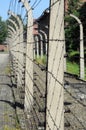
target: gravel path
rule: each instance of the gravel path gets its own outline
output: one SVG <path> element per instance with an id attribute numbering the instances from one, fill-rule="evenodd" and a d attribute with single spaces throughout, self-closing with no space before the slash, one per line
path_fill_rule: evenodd
<path id="1" fill-rule="evenodd" d="M 66 79 L 65 80 L 68 82 L 65 84 L 64 95 L 64 101 L 65 115 L 64 113 L 65 117 L 65 130 L 86 130 L 86 82 L 83 82 L 79 80 L 69 76 L 64 78 Z"/>
<path id="2" fill-rule="evenodd" d="M 17 130 L 16 125 L 17 124 L 16 121 L 15 107 L 13 95 L 12 91 L 12 87 L 9 75 L 10 68 L 9 67 L 9 55 L 7 54 L 0 54 L 0 130 Z"/>
<path id="3" fill-rule="evenodd" d="M 65 117 L 64 119 L 65 123 L 65 127 L 64 130 L 86 130 L 86 81 L 85 83 L 74 78 L 65 77 L 66 82 L 64 88 L 64 113 Z M 9 66 L 9 55 L 7 54 L 0 54 L 0 130 L 20 130 L 18 127 L 16 119 L 15 107 L 13 95 L 12 86 L 10 80 L 9 73 L 10 69 Z M 41 108 L 45 108 L 45 98 L 42 96 L 45 95 L 45 71 L 42 71 L 35 63 L 34 65 L 34 104 L 33 109 L 34 107 L 35 112 L 35 114 L 33 110 L 32 113 L 31 114 L 33 115 L 34 119 L 30 118 L 32 119 L 29 118 L 28 123 L 29 127 L 28 128 L 24 128 L 24 130 L 38 130 L 38 128 L 43 129 L 44 129 L 44 125 L 45 114 L 43 109 L 41 112 Z M 40 108 L 35 104 L 35 100 L 40 104 Z M 24 114 L 22 114 L 20 110 L 19 108 L 20 113 L 19 116 L 21 113 L 22 118 L 19 119 L 22 119 Z M 42 124 L 43 124 L 41 127 L 39 127 L 41 123 Z"/>

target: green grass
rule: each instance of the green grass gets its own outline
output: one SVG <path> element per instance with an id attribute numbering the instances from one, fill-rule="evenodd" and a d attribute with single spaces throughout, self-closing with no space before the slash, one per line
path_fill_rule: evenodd
<path id="1" fill-rule="evenodd" d="M 70 57 L 74 56 L 78 54 L 79 56 L 79 52 L 78 51 L 74 51 L 72 50 L 69 54 Z"/>
<path id="2" fill-rule="evenodd" d="M 5 69 L 5 74 L 10 74 L 11 72 L 11 70 L 9 66 L 8 65 Z"/>
<path id="3" fill-rule="evenodd" d="M 47 60 L 45 55 L 44 54 L 41 58 L 40 55 L 38 59 L 36 55 L 36 59 L 35 59 L 37 63 L 41 64 L 42 65 L 46 65 L 46 60 Z"/>
<path id="4" fill-rule="evenodd" d="M 67 61 L 67 72 L 79 75 L 79 65 L 73 62 Z"/>
<path id="5" fill-rule="evenodd" d="M 74 62 L 67 61 L 67 72 L 70 73 L 75 74 L 79 76 L 79 64 L 78 64 Z M 85 81 L 86 79 L 86 66 L 85 68 Z"/>
<path id="6" fill-rule="evenodd" d="M 67 61 L 67 72 L 73 74 L 78 75 L 78 77 L 80 72 L 79 71 L 79 64 L 75 63 L 76 62 Z M 38 63 L 42 65 L 46 65 L 46 61 L 47 59 L 45 55 L 42 57 L 37 58 L 37 57 L 36 55 L 36 59 L 35 59 L 37 63 Z M 86 79 L 86 66 L 85 68 L 85 81 Z"/>
<path id="7" fill-rule="evenodd" d="M 13 128 L 7 125 L 5 125 L 4 128 L 4 130 L 22 130 L 19 128 Z"/>
<path id="8" fill-rule="evenodd" d="M 4 121 L 6 124 L 4 126 L 4 130 L 21 130 L 20 126 L 17 115 L 15 117 L 14 115 L 15 123 L 15 127 L 14 125 L 12 126 L 9 125 L 10 121 L 10 119 L 8 115 L 7 110 L 4 115 Z"/>

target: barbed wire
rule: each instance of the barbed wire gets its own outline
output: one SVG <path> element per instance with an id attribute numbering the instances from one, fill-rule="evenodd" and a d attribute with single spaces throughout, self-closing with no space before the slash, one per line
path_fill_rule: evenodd
<path id="1" fill-rule="evenodd" d="M 10 3 L 9 11 L 12 7 L 13 12 L 17 15 L 19 13 L 22 19 L 22 23 L 25 23 L 26 27 L 26 30 L 20 31 L 13 39 L 12 44 L 12 46 L 10 42 L 10 49 L 12 58 L 13 70 L 15 67 L 15 72 L 20 78 L 20 83 L 22 83 L 23 82 L 21 77 L 23 76 L 21 71 L 25 71 L 25 75 L 27 74 L 33 84 L 35 84 L 36 85 L 32 88 L 37 91 L 36 96 L 31 92 L 29 86 L 28 88 L 28 84 L 24 84 L 27 92 L 29 96 L 30 94 L 29 99 L 27 95 L 28 105 L 31 106 L 31 107 L 32 111 L 31 110 L 33 120 L 35 123 L 35 128 L 38 129 L 38 124 L 36 123 L 40 122 L 41 119 L 42 121 L 42 116 L 37 114 L 38 110 L 42 105 L 43 108 L 43 103 L 38 101 L 39 99 L 40 101 L 39 95 L 42 95 L 42 97 L 44 96 L 42 91 L 46 91 L 44 92 L 45 96 L 45 100 L 43 100 L 45 106 L 46 111 L 44 117 L 45 115 L 45 118 L 46 124 L 49 130 L 53 130 L 55 129 L 60 130 L 61 128 L 61 124 L 63 116 L 63 111 L 64 111 L 63 107 L 60 109 L 60 105 L 62 102 L 62 98 L 64 85 L 63 80 L 61 82 L 58 77 L 59 77 L 60 68 L 62 63 L 64 52 L 64 43 L 68 40 L 67 38 L 65 39 L 61 37 L 62 35 L 63 26 L 64 20 L 64 13 L 61 20 L 59 24 L 60 28 L 59 29 L 58 36 L 55 35 L 56 31 L 56 28 L 58 21 L 60 13 L 61 4 L 61 0 L 52 1 L 52 3 L 49 7 L 48 9 L 49 9 L 51 17 L 52 17 L 51 12 L 54 7 L 55 9 L 57 2 L 58 4 L 57 11 L 55 15 L 57 16 L 55 18 L 53 22 L 52 36 L 47 39 L 41 39 L 39 38 L 37 42 L 39 43 L 42 42 L 42 44 L 46 44 L 45 43 L 49 44 L 48 47 L 47 51 L 48 55 L 47 60 L 47 64 L 49 61 L 49 55 L 52 51 L 53 53 L 53 56 L 51 60 L 52 62 L 50 71 L 47 67 L 46 72 L 46 78 L 49 74 L 50 76 L 49 81 L 45 83 L 40 75 L 38 77 L 42 82 L 42 83 L 46 85 L 45 88 L 40 84 L 37 86 L 35 81 L 34 81 L 33 77 L 29 71 L 28 70 L 32 69 L 32 66 L 26 69 L 26 64 L 24 69 L 24 64 L 22 64 L 21 58 L 22 56 L 22 60 L 24 59 L 29 61 L 31 65 L 32 64 L 36 64 L 33 59 L 30 55 L 27 50 L 26 50 L 23 50 L 24 46 L 24 45 L 22 47 L 20 51 L 20 48 L 22 44 L 24 44 L 25 40 L 24 38 L 23 41 L 20 41 L 21 40 L 20 37 L 23 36 L 24 36 L 28 29 L 32 29 L 34 25 L 34 23 L 29 26 L 27 24 L 27 13 L 33 9 L 35 9 L 38 7 L 42 0 L 35 0 L 34 2 L 28 11 L 25 12 L 25 11 L 21 5 L 16 1 L 14 1 L 14 7 L 12 3 Z M 49 85 L 50 87 L 52 79 L 53 81 L 53 87 L 50 99 L 48 106 L 48 108 L 46 104 L 48 102 L 46 101 L 47 99 L 48 90 L 47 85 Z M 51 111 L 52 109 L 52 107 L 55 101 L 54 102 L 56 91 L 57 93 L 57 91 L 59 85 L 59 92 L 55 108 L 55 113 L 53 116 Z M 58 49 L 61 49 L 60 53 L 59 54 L 58 65 L 56 69 L 56 73 L 54 75 L 54 68 L 57 62 L 56 63 L 56 59 L 58 55 Z M 36 41 L 31 40 L 28 42 L 26 41 L 27 44 L 25 44 L 30 46 L 32 47 L 28 50 L 31 51 L 33 50 L 32 45 L 35 44 Z M 59 109 L 62 110 L 59 112 L 61 112 L 59 124 L 56 123 L 59 111 Z M 46 118 L 47 115 L 50 119 L 51 121 L 53 126 L 51 127 L 47 119 Z M 30 104 L 32 104 L 32 97 L 37 107 L 38 108 L 36 108 Z M 54 53 L 53 51 L 51 47 L 50 49 L 50 45 L 52 48 L 52 42 L 54 47 L 55 44 L 55 48 Z M 45 26 L 38 22 L 38 25 L 43 27 L 46 28 Z M 75 39 L 75 41 L 80 41 L 80 39 Z M 17 61 L 17 65 L 15 65 L 15 61 L 16 61 Z M 16 13 L 16 7 L 18 8 Z M 19 38 L 19 41 L 18 41 L 16 40 Z M 14 61 L 13 62 L 14 58 L 16 60 Z M 33 125 L 32 121 L 31 124 L 32 125 Z M 27 47 L 26 45 L 26 49 L 27 49 Z M 48 27 L 47 30 L 49 29 Z M 46 80 L 48 79 L 47 77 Z M 30 86 L 30 81 L 29 84 Z M 75 97 L 74 99 L 76 100 Z M 51 31 L 50 29 L 49 31 Z M 85 105 L 84 107 L 86 107 Z M 37 118 L 37 120 L 35 119 Z M 19 9 L 20 8 L 22 9 Z M 49 26 L 50 28 L 50 25 Z M 60 47 L 61 45 L 61 48 Z M 35 117 L 36 115 L 36 118 Z"/>

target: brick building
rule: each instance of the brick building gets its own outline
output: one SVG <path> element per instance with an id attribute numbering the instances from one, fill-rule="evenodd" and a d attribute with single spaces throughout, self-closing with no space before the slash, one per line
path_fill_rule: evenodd
<path id="1" fill-rule="evenodd" d="M 47 45 L 49 34 L 49 27 L 48 29 L 49 25 L 49 9 L 46 9 L 39 18 L 34 20 L 33 33 L 35 42 L 35 46 L 36 56 L 37 54 L 37 48 L 39 48 L 38 51 L 38 55 L 42 56 L 46 54 L 47 52 Z M 38 46 L 37 44 L 38 41 Z"/>
<path id="2" fill-rule="evenodd" d="M 0 52 L 7 51 L 7 45 L 0 45 Z"/>

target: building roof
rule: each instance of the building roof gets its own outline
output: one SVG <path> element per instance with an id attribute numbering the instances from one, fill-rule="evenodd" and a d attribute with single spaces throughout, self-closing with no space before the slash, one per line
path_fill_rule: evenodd
<path id="1" fill-rule="evenodd" d="M 50 10 L 49 12 L 49 8 L 48 8 L 45 10 L 44 11 L 40 17 L 35 21 L 40 22 L 38 21 L 43 20 L 48 14 L 49 16 Z"/>

